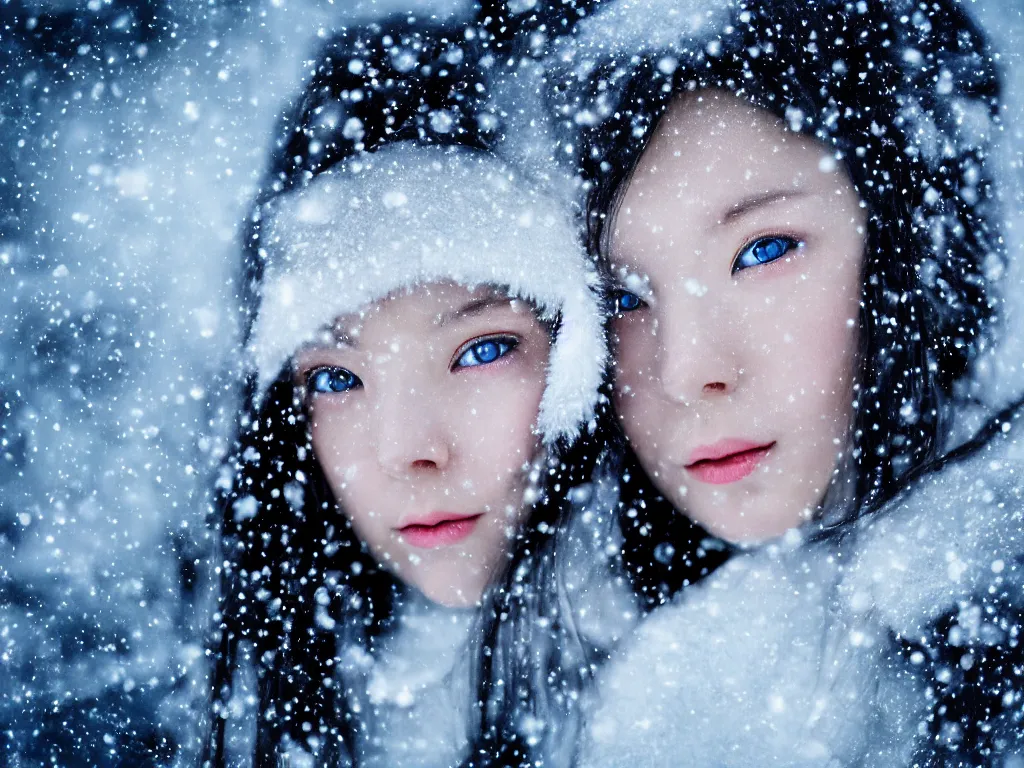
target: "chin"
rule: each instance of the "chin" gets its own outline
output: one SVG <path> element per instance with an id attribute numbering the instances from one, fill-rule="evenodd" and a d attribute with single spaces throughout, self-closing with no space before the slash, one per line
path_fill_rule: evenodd
<path id="1" fill-rule="evenodd" d="M 762 527 L 744 528 L 735 536 L 729 538 L 736 543 L 755 545 L 773 540 L 799 528 L 804 524 L 802 520 L 782 522 L 776 525 L 767 525 Z"/>
<path id="2" fill-rule="evenodd" d="M 419 584 L 415 585 L 429 600 L 442 606 L 452 608 L 465 608 L 478 606 L 481 602 L 483 587 L 474 581 L 461 582 L 453 578 L 437 583 Z"/>
<path id="3" fill-rule="evenodd" d="M 446 608 L 473 608 L 478 607 L 481 603 L 479 595 L 476 599 L 468 599 L 463 595 L 458 596 L 445 596 L 439 599 L 433 601 Z"/>
<path id="4" fill-rule="evenodd" d="M 780 537 L 792 530 L 800 527 L 804 522 L 802 518 L 791 520 L 764 514 L 763 507 L 758 511 L 757 505 L 752 505 L 752 510 L 743 517 L 735 517 L 725 521 L 705 522 L 696 520 L 712 534 L 732 544 L 741 545 L 757 545 Z"/>

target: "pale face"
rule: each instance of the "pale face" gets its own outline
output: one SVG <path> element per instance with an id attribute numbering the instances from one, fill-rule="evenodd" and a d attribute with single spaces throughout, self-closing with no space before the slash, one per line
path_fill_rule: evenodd
<path id="1" fill-rule="evenodd" d="M 529 306 L 488 289 L 469 290 L 452 284 L 433 284 L 377 302 L 361 313 L 339 317 L 329 342 L 300 350 L 296 357 L 297 378 L 307 389 L 313 448 L 330 486 L 354 530 L 382 565 L 438 603 L 449 605 L 474 605 L 508 549 L 529 508 L 524 502 L 528 469 L 541 450 L 535 428 L 549 354 L 549 334 Z"/>
<path id="2" fill-rule="evenodd" d="M 721 537 L 739 543 L 777 536 L 813 517 L 847 448 L 858 333 L 866 214 L 845 171 L 818 142 L 786 131 L 772 113 L 751 107 L 726 92 L 706 90 L 680 97 L 670 108 L 627 187 L 612 231 L 612 268 L 621 288 L 612 336 L 616 346 L 615 405 L 626 434 L 649 476 L 675 507 Z"/>

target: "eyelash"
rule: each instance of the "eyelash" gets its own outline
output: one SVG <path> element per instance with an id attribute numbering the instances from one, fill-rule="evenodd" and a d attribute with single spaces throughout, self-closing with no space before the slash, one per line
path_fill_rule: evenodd
<path id="1" fill-rule="evenodd" d="M 795 249 L 805 246 L 804 241 L 790 234 L 782 233 L 764 233 L 749 240 L 735 253 L 730 274 L 735 275 L 739 272 L 754 266 L 760 266 L 771 263 L 785 256 Z M 613 289 L 610 299 L 612 303 L 611 311 L 614 316 L 619 317 L 641 309 L 649 305 L 640 296 L 623 288 Z M 783 241 L 787 246 L 783 252 L 771 259 L 745 265 L 739 265 L 740 258 L 760 242 L 773 241 Z M 631 306 L 623 306 L 624 298 L 628 301 Z"/>
<path id="2" fill-rule="evenodd" d="M 449 365 L 449 370 L 454 371 L 463 368 L 473 368 L 489 365 L 505 357 L 519 346 L 520 340 L 514 336 L 504 334 L 473 339 L 458 349 Z M 323 394 L 341 394 L 364 386 L 357 375 L 341 366 L 316 366 L 308 371 L 302 377 L 308 396 L 315 396 Z M 474 354 L 478 361 L 474 363 L 459 365 L 460 361 L 469 353 L 488 344 L 495 344 L 498 348 L 497 354 L 492 360 L 479 360 L 479 351 Z M 344 375 L 348 384 L 344 389 L 324 389 L 317 387 L 317 379 L 331 373 Z M 330 382 L 325 380 L 320 382 L 320 387 L 330 386 Z"/>

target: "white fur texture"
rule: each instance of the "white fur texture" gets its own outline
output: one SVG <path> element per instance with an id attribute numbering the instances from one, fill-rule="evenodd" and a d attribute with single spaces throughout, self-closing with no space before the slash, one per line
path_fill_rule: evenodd
<path id="1" fill-rule="evenodd" d="M 524 57 L 517 62 L 515 67 L 501 73 L 491 84 L 491 103 L 500 116 L 502 124 L 501 157 L 526 173 L 533 179 L 540 180 L 549 191 L 568 200 L 574 200 L 581 208 L 585 206 L 585 194 L 578 177 L 575 157 L 559 149 L 558 139 L 549 114 L 547 70 L 535 59 Z"/>
<path id="2" fill-rule="evenodd" d="M 601 316 L 596 296 L 597 276 L 583 250 L 570 203 L 545 194 L 494 155 L 462 148 L 445 148 L 404 143 L 394 145 L 319 175 L 305 188 L 274 201 L 264 215 L 264 239 L 267 263 L 262 299 L 249 350 L 262 394 L 295 350 L 340 315 L 353 312 L 400 289 L 446 280 L 466 286 L 493 285 L 534 304 L 547 318 L 562 317 L 552 349 L 537 427 L 547 444 L 574 437 L 593 414 L 606 356 Z"/>
<path id="3" fill-rule="evenodd" d="M 1021 490 L 1024 468 L 1011 435 L 996 440 L 984 451 L 923 480 L 839 541 L 803 542 L 798 534 L 734 558 L 704 581 L 682 591 L 673 603 L 654 612 L 601 674 L 598 696 L 586 728 L 580 765 L 585 768 L 683 766 L 905 766 L 930 737 L 925 723 L 933 703 L 926 691 L 931 681 L 900 653 L 892 638 L 920 639 L 941 616 L 957 615 L 961 635 L 972 635 L 972 608 L 985 604 L 990 584 L 1011 596 L 1016 610 L 1024 609 L 1024 594 L 1020 587 L 1024 550 Z"/>
<path id="4" fill-rule="evenodd" d="M 925 478 L 870 520 L 864 520 L 852 544 L 852 555 L 839 591 L 850 614 L 869 614 L 893 632 L 909 638 L 919 637 L 929 623 L 953 610 L 997 580 L 1021 584 L 1024 561 L 1024 464 L 1021 460 L 1022 446 L 1011 434 L 1003 434 L 972 458 Z"/>

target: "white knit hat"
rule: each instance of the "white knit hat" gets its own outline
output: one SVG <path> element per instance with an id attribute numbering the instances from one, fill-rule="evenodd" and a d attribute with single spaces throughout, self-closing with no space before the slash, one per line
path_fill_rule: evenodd
<path id="1" fill-rule="evenodd" d="M 572 438 L 592 418 L 607 354 L 597 294 L 597 274 L 581 245 L 579 229 L 569 203 L 546 194 L 495 155 L 474 149 L 399 142 L 328 169 L 302 188 L 270 201 L 262 212 L 261 254 L 266 262 L 260 305 L 247 351 L 258 376 L 259 399 L 294 352 L 340 315 L 353 312 L 402 288 L 449 280 L 468 287 L 492 285 L 533 304 L 545 319 L 560 318 L 551 352 L 537 426 L 546 445 Z"/>

